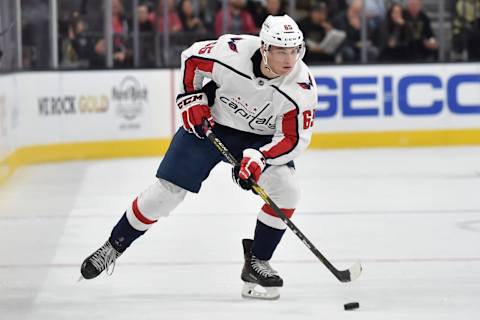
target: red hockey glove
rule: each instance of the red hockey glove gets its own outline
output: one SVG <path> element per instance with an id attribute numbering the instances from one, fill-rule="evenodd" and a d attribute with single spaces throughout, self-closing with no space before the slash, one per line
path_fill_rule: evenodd
<path id="1" fill-rule="evenodd" d="M 183 127 L 187 132 L 195 134 L 198 138 L 203 139 L 205 136 L 204 124 L 204 120 L 207 120 L 210 126 L 213 127 L 214 122 L 208 104 L 208 100 L 204 92 L 194 93 L 177 97 L 177 105 L 181 111 L 182 115 Z"/>
<path id="2" fill-rule="evenodd" d="M 248 180 L 250 176 L 257 183 L 266 165 L 265 159 L 262 153 L 258 150 L 249 148 L 243 151 L 243 157 L 240 164 L 239 178 L 243 180 Z"/>

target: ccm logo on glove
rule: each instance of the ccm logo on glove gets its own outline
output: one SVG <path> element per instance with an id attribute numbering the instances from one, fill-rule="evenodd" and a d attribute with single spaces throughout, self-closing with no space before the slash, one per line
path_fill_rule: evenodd
<path id="1" fill-rule="evenodd" d="M 177 105 L 181 111 L 183 126 L 187 132 L 195 134 L 198 138 L 202 139 L 205 137 L 204 126 L 204 120 L 207 120 L 210 127 L 213 127 L 214 123 L 208 104 L 208 100 L 207 96 L 203 93 L 195 92 L 197 93 L 186 94 L 178 96 L 176 101 Z"/>
<path id="2" fill-rule="evenodd" d="M 187 107 L 188 108 L 190 104 L 205 104 L 203 100 L 203 98 L 204 94 L 202 93 L 198 94 L 197 94 L 186 96 L 183 98 L 177 99 L 177 105 L 180 110 L 181 110 L 185 107 Z"/>

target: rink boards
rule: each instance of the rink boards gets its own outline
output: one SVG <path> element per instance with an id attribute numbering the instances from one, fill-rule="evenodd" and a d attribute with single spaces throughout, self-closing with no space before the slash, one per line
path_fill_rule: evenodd
<path id="1" fill-rule="evenodd" d="M 161 155 L 165 152 L 172 134 L 180 124 L 174 101 L 180 76 L 180 70 L 118 70 L 114 71 L 25 72 L 0 76 L 0 180 L 17 166 L 33 162 L 105 157 Z M 311 148 L 391 147 L 480 144 L 480 64 L 438 64 L 316 67 L 312 69 L 318 88 L 318 107 L 316 111 L 316 123 Z"/>

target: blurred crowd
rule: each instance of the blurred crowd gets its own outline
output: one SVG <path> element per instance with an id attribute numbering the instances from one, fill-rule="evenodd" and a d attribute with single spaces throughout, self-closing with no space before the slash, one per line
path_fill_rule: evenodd
<path id="1" fill-rule="evenodd" d="M 437 61 L 439 56 L 439 31 L 443 31 L 447 44 L 449 61 L 480 60 L 480 0 L 446 0 L 446 23 L 439 25 L 438 12 L 425 9 L 426 0 L 296 0 L 295 17 L 304 33 L 307 52 L 305 59 L 309 64 L 355 63 L 361 61 L 363 53 L 369 62 L 404 62 Z M 137 67 L 179 66 L 179 53 L 195 41 L 215 38 L 224 33 L 243 34 L 258 34 L 264 19 L 269 15 L 283 15 L 291 9 L 287 0 L 228 0 L 225 13 L 220 0 L 139 0 L 136 8 L 132 7 L 133 0 L 112 0 L 113 58 L 115 68 L 128 68 L 134 66 L 133 51 L 134 13 L 136 9 L 139 34 Z M 104 13 L 103 1 L 93 0 L 59 0 L 59 52 L 60 66 L 68 68 L 102 68 L 106 66 L 106 42 L 104 36 Z M 39 28 L 27 24 L 23 27 L 23 36 L 28 48 L 28 41 L 39 41 L 33 35 Z M 39 55 L 24 49 L 24 65 L 34 67 Z M 363 5 L 367 18 L 362 26 Z M 365 32 L 362 43 L 362 27 Z M 29 0 L 34 3 L 42 0 Z M 34 14 L 38 15 L 38 8 Z M 440 29 L 443 24 L 445 30 Z"/>

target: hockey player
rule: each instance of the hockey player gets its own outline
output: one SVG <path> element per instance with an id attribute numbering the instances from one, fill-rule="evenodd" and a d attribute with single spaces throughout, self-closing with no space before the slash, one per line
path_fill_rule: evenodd
<path id="1" fill-rule="evenodd" d="M 247 35 L 223 35 L 215 41 L 204 41 L 195 43 L 182 53 L 180 93 L 176 100 L 182 116 L 183 126 L 176 133 L 167 152 L 158 169 L 155 182 L 136 198 L 113 229 L 109 238 L 102 247 L 86 258 L 81 267 L 81 274 L 86 279 L 91 279 L 115 264 L 115 260 L 129 247 L 134 240 L 142 235 L 161 217 L 166 217 L 184 198 L 187 192 L 199 193 L 202 184 L 214 166 L 224 159 L 205 136 L 203 124 L 208 123 L 214 132 L 241 162 L 240 166 L 233 169 L 233 179 L 244 189 L 251 190 L 250 176 L 264 189 L 288 217 L 292 216 L 299 198 L 299 187 L 296 179 L 293 161 L 309 144 L 313 125 L 313 114 L 317 101 L 315 81 L 302 59 L 305 50 L 302 32 L 289 16 L 268 16 L 263 25 L 259 37 Z M 241 278 L 245 283 L 242 293 L 243 297 L 274 299 L 279 297 L 279 288 L 283 286 L 283 278 L 268 264 L 287 227 L 267 204 L 259 210 L 253 239 L 243 239 L 244 256 L 245 260 Z M 266 290 L 257 290 L 259 285 Z"/>

